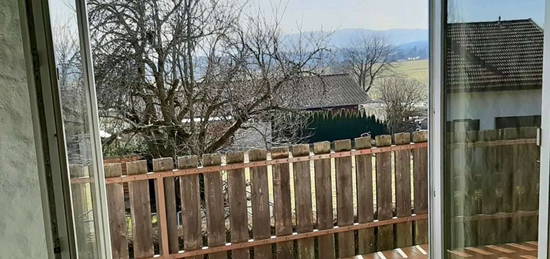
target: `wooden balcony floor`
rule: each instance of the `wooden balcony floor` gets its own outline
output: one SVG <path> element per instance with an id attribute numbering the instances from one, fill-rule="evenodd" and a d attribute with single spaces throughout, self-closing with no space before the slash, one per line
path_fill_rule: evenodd
<path id="1" fill-rule="evenodd" d="M 470 247 L 460 250 L 449 251 L 450 255 L 450 258 L 456 259 L 469 258 L 467 259 L 487 258 L 510 259 L 514 258 L 527 259 L 533 259 L 537 258 L 537 251 L 538 247 L 537 242 L 533 241 L 532 242 L 518 243 L 511 243 L 499 245 L 490 245 L 479 247 Z M 411 247 L 402 248 L 365 255 L 361 255 L 349 258 L 362 259 L 400 259 L 404 258 L 413 259 L 420 259 L 429 258 L 428 253 L 429 249 L 428 245 L 419 245 Z"/>

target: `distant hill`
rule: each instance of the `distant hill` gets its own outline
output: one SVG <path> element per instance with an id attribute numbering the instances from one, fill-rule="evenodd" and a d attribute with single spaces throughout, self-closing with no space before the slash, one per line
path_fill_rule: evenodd
<path id="1" fill-rule="evenodd" d="M 427 59 L 429 54 L 429 43 L 427 39 L 423 41 L 419 41 L 408 43 L 403 44 L 397 46 L 397 52 L 395 58 L 397 60 L 420 60 Z"/>
<path id="2" fill-rule="evenodd" d="M 311 36 L 315 37 L 330 36 L 328 44 L 331 48 L 348 48 L 353 47 L 353 42 L 363 37 L 382 37 L 397 48 L 397 52 L 394 58 L 396 60 L 407 60 L 426 59 L 428 56 L 428 30 L 422 29 L 402 29 L 380 30 L 356 29 L 342 29 L 330 33 L 324 32 L 305 32 L 306 37 Z M 285 36 L 285 41 L 292 44 L 297 42 L 300 38 L 300 34 L 289 34 Z"/>

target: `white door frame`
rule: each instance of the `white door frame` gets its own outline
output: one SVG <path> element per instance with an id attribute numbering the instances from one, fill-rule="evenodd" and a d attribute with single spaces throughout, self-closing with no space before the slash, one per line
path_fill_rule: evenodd
<path id="1" fill-rule="evenodd" d="M 548 258 L 548 248 L 549 216 L 549 197 L 550 193 L 549 189 L 550 185 L 550 179 L 549 175 L 550 169 L 550 88 L 550 32 L 550 17 L 550 0 L 547 0 L 545 6 L 544 45 L 543 68 L 543 80 L 542 97 L 540 142 L 541 146 L 540 157 L 540 176 L 539 215 L 538 258 L 544 259 Z"/>
<path id="2" fill-rule="evenodd" d="M 25 46 L 28 62 L 29 76 L 37 91 L 36 102 L 38 114 L 32 115 L 40 118 L 40 125 L 42 132 L 42 137 L 48 148 L 43 151 L 47 161 L 45 166 L 49 180 L 45 180 L 45 192 L 41 195 L 50 195 L 51 225 L 52 238 L 50 246 L 53 250 L 53 258 L 78 258 L 78 251 L 74 226 L 75 222 L 72 213 L 72 200 L 70 192 L 71 188 L 64 135 L 61 104 L 57 83 L 51 26 L 50 27 L 49 3 L 61 0 L 25 0 L 20 2 L 21 11 L 24 22 L 24 38 L 27 42 Z M 94 216 L 97 238 L 97 250 L 100 259 L 112 259 L 105 182 L 99 125 L 98 111 L 94 80 L 93 65 L 90 46 L 86 0 L 74 0 L 76 5 L 77 23 L 83 67 L 84 83 L 88 92 L 88 104 L 93 157 L 93 187 Z"/>
<path id="3" fill-rule="evenodd" d="M 443 157 L 444 151 L 443 147 L 444 117 L 444 97 L 442 89 L 443 75 L 443 57 L 444 43 L 443 38 L 444 4 L 445 0 L 430 0 L 429 7 L 429 29 L 430 33 L 429 78 L 429 147 L 428 151 L 429 161 L 429 232 L 430 258 L 444 258 L 444 241 L 443 214 L 444 210 L 443 203 Z"/>
<path id="4" fill-rule="evenodd" d="M 429 113 L 430 117 L 429 132 L 430 136 L 429 141 L 429 194 L 430 200 L 429 205 L 430 257 L 436 259 L 445 258 L 444 207 L 444 180 L 443 176 L 444 168 L 444 130 L 445 101 L 443 88 L 444 76 L 444 25 L 446 21 L 446 0 L 430 0 L 429 8 L 430 20 L 430 102 Z M 541 122 L 540 145 L 540 175 L 539 216 L 538 259 L 548 259 L 548 245 L 550 193 L 550 99 L 550 33 L 544 33 L 544 56 Z M 545 21 L 550 21 L 550 0 L 546 0 Z M 550 32 L 550 22 L 545 22 L 544 28 L 546 32 Z"/>

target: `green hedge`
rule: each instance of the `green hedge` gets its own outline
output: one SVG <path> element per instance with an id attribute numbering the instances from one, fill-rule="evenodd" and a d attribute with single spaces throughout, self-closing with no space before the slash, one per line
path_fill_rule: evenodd
<path id="1" fill-rule="evenodd" d="M 373 115 L 369 116 L 357 111 L 344 110 L 342 111 L 324 111 L 312 112 L 309 125 L 304 131 L 304 136 L 308 136 L 304 142 L 311 143 L 322 141 L 332 141 L 342 139 L 352 139 L 360 136 L 365 133 L 369 133 L 372 137 L 383 134 L 387 134 L 388 132 L 387 126 Z"/>

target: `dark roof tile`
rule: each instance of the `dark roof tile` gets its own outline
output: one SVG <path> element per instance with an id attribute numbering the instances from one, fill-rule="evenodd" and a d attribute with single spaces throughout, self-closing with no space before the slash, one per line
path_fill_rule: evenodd
<path id="1" fill-rule="evenodd" d="M 542 70 L 543 32 L 541 28 L 530 19 L 505 21 L 462 23 L 447 24 L 447 47 L 446 88 L 450 91 L 476 91 L 499 90 L 517 90 L 538 88 L 542 87 Z"/>
<path id="2" fill-rule="evenodd" d="M 301 109 L 318 109 L 335 107 L 350 106 L 368 103 L 370 99 L 367 93 L 363 91 L 356 81 L 349 74 L 330 74 L 332 75 L 327 75 L 304 77 L 292 83 L 300 85 L 293 85 L 293 89 L 299 89 L 297 93 L 295 93 L 299 102 L 296 102 Z"/>

